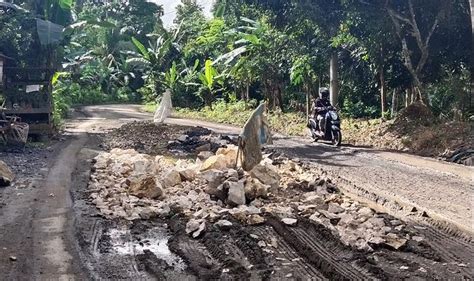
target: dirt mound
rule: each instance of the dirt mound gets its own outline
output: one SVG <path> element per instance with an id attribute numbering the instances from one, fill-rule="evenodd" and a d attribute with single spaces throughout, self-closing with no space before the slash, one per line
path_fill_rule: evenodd
<path id="1" fill-rule="evenodd" d="M 394 124 L 401 125 L 414 122 L 420 123 L 426 126 L 434 123 L 435 118 L 428 106 L 421 102 L 415 102 L 404 109 L 400 111 L 399 115 L 394 119 Z"/>
<path id="2" fill-rule="evenodd" d="M 195 152 L 197 148 L 216 151 L 217 148 L 230 142 L 230 139 L 222 136 L 213 136 L 210 130 L 200 127 L 193 127 L 162 124 L 155 124 L 150 121 L 135 121 L 125 124 L 117 129 L 112 130 L 103 137 L 103 145 L 105 149 L 110 150 L 114 148 L 127 149 L 133 149 L 139 152 L 152 155 L 178 153 L 183 151 L 191 153 Z"/>
<path id="3" fill-rule="evenodd" d="M 140 152 L 145 152 L 155 154 L 163 150 L 166 146 L 168 141 L 174 138 L 186 129 L 162 124 L 156 125 L 150 121 L 140 122 L 137 121 L 125 124 L 119 128 L 113 130 L 104 136 L 104 147 L 107 149 L 117 148 L 126 149 L 134 149 Z"/>
<path id="4" fill-rule="evenodd" d="M 438 157 L 450 156 L 454 152 L 460 148 L 470 149 L 474 148 L 474 141 L 472 135 L 472 124 L 465 122 L 458 122 L 436 123 L 434 119 L 430 119 L 431 114 L 426 112 L 418 114 L 411 111 L 415 108 L 419 108 L 423 111 L 426 106 L 421 106 L 417 105 L 407 110 L 394 120 L 383 122 L 376 120 L 355 120 L 343 121 L 343 130 L 346 142 L 358 146 L 369 146 L 383 149 L 405 151 L 423 156 Z"/>

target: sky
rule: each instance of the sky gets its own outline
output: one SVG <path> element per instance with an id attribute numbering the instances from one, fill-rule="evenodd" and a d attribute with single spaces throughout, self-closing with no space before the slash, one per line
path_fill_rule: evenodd
<path id="1" fill-rule="evenodd" d="M 176 6 L 182 1 L 178 0 L 149 0 L 152 2 L 163 5 L 164 11 L 163 22 L 165 27 L 168 27 L 172 25 L 176 14 Z M 208 16 L 212 15 L 211 14 L 210 10 L 211 11 L 213 0 L 197 0 L 198 4 L 200 4 L 204 9 L 205 14 Z"/>

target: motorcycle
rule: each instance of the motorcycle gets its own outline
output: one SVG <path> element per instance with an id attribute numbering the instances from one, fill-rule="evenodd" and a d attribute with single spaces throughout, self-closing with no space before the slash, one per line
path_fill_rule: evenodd
<path id="1" fill-rule="evenodd" d="M 326 107 L 326 113 L 323 118 L 325 119 L 325 128 L 320 131 L 318 127 L 318 121 L 314 118 L 310 118 L 308 126 L 310 130 L 310 135 L 314 141 L 318 141 L 320 139 L 333 142 L 331 143 L 336 146 L 340 146 L 342 141 L 342 135 L 340 125 L 340 120 L 339 116 L 334 107 Z"/>

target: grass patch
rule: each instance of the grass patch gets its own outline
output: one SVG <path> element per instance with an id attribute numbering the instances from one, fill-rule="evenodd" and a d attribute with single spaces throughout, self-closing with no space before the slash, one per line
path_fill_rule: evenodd
<path id="1" fill-rule="evenodd" d="M 221 101 L 219 101 L 215 103 L 214 102 L 212 110 L 208 107 L 197 110 L 185 108 L 175 108 L 173 114 L 175 117 L 183 118 L 207 121 L 238 126 L 243 126 L 251 115 L 254 109 L 253 105 L 241 101 L 233 103 L 228 103 Z M 285 135 L 292 136 L 303 136 L 307 135 L 306 128 L 306 119 L 304 114 L 291 112 L 287 113 L 277 112 L 268 112 L 267 117 L 272 131 Z M 154 112 L 156 109 L 156 104 L 145 104 L 142 109 L 147 112 Z"/>
<path id="2" fill-rule="evenodd" d="M 146 112 L 153 113 L 156 111 L 157 105 L 156 103 L 145 103 L 147 104 L 143 105 L 142 110 Z"/>

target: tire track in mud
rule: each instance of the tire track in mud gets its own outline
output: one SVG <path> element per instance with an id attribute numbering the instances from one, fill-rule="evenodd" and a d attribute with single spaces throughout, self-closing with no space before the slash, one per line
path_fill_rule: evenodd
<path id="1" fill-rule="evenodd" d="M 266 262 L 266 255 L 265 255 L 255 239 L 251 238 L 249 233 L 239 226 L 238 226 L 226 232 L 216 231 L 212 231 L 206 234 L 204 238 L 203 243 L 216 260 L 217 259 L 225 266 L 224 270 L 228 270 L 230 275 L 234 275 L 235 278 L 241 279 L 241 278 L 253 280 L 269 280 L 274 267 Z M 237 225 L 235 221 L 233 225 Z"/>
<path id="2" fill-rule="evenodd" d="M 465 267 L 459 267 L 459 271 L 468 279 L 473 278 L 474 270 L 474 264 L 472 264 L 474 257 L 474 244 L 473 242 L 454 237 L 448 232 L 446 232 L 428 226 L 418 230 L 425 238 L 424 243 L 425 243 L 440 255 L 441 261 L 447 263 L 451 263 L 464 264 L 470 260 L 471 264 Z"/>
<path id="3" fill-rule="evenodd" d="M 312 265 L 328 279 L 347 280 L 363 280 L 380 278 L 384 280 L 386 276 L 375 276 L 366 269 L 356 265 L 358 258 L 338 240 L 329 233 L 328 230 L 321 226 L 317 226 L 303 220 L 299 223 L 298 227 L 288 227 L 275 218 L 271 216 L 267 218 L 267 222 L 276 232 L 281 237 L 300 255 L 310 264 Z"/>
<path id="4" fill-rule="evenodd" d="M 251 229 L 252 234 L 256 235 L 268 245 L 272 245 L 271 251 L 273 255 L 272 257 L 268 257 L 269 263 L 274 263 L 274 273 L 271 278 L 281 279 L 284 278 L 289 274 L 296 279 L 325 280 L 329 280 L 312 265 L 306 262 L 304 258 L 299 255 L 286 241 L 279 236 L 271 226 L 258 226 Z M 285 274 L 286 272 L 290 273 Z"/>

